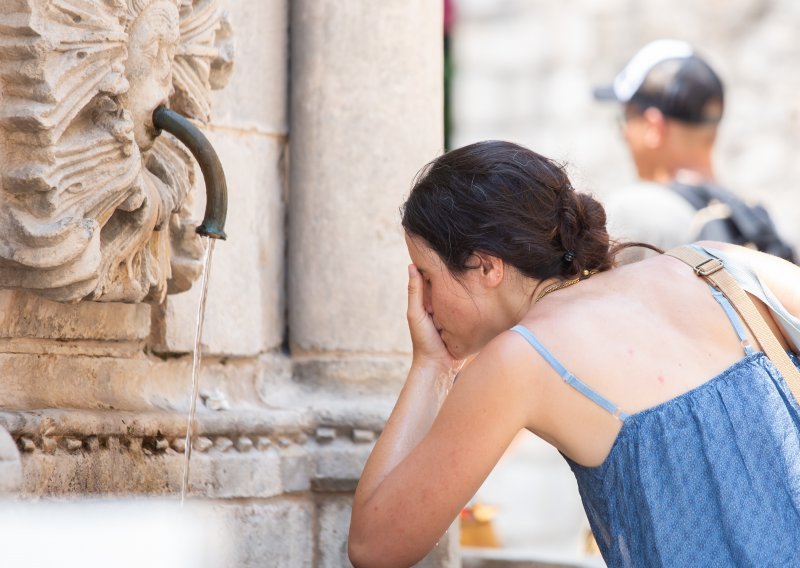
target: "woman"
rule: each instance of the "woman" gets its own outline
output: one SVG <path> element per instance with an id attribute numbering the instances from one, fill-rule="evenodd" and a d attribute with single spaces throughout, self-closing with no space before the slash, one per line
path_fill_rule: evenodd
<path id="1" fill-rule="evenodd" d="M 415 184 L 402 213 L 410 257 L 408 321 L 413 345 L 413 363 L 400 397 L 365 468 L 354 499 L 349 548 L 355 566 L 409 566 L 426 555 L 482 483 L 519 430 L 525 428 L 553 444 L 574 470 L 589 521 L 609 566 L 800 565 L 800 410 L 786 383 L 742 325 L 726 300 L 679 260 L 664 254 L 616 268 L 601 205 L 589 196 L 575 192 L 561 166 L 522 147 L 506 142 L 483 142 L 449 152 L 428 165 Z M 760 300 L 755 301 L 784 350 L 789 350 L 800 309 L 800 268 L 779 259 L 734 246 L 706 242 L 745 273 L 750 268 L 765 287 L 779 318 Z"/>

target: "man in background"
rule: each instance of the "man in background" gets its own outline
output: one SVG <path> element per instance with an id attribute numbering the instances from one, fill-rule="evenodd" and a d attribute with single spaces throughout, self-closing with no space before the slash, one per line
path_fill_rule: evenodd
<path id="1" fill-rule="evenodd" d="M 718 184 L 713 167 L 712 154 L 724 107 L 724 89 L 719 77 L 688 43 L 675 40 L 656 40 L 640 49 L 617 76 L 611 86 L 595 89 L 595 99 L 614 100 L 623 105 L 623 132 L 641 182 L 611 195 L 605 202 L 611 236 L 625 240 L 645 242 L 666 249 L 702 239 L 719 240 L 752 247 L 794 261 L 794 251 L 779 236 L 766 210 L 759 205 L 748 204 Z M 639 249 L 634 249 L 636 255 L 645 254 Z"/>

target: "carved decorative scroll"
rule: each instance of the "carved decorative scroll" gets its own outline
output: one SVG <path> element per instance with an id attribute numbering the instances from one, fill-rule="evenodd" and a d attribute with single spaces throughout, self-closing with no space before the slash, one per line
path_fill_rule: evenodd
<path id="1" fill-rule="evenodd" d="M 232 64 L 231 29 L 216 0 L 1 0 L 0 5 L 0 287 L 25 288 L 59 301 L 161 301 L 165 293 L 186 290 L 199 272 L 203 245 L 195 234 L 188 203 L 195 180 L 192 158 L 180 144 L 166 133 L 156 138 L 151 118 L 153 110 L 161 103 L 205 124 L 210 118 L 210 89 L 224 86 Z"/>

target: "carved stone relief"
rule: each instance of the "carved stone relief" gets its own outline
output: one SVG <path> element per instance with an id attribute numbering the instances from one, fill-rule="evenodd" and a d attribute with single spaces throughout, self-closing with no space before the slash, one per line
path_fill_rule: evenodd
<path id="1" fill-rule="evenodd" d="M 210 90 L 224 86 L 232 66 L 232 32 L 218 0 L 2 0 L 0 8 L 0 287 L 25 288 L 59 301 L 161 301 L 166 293 L 186 290 L 197 275 L 203 246 L 190 219 L 190 194 L 195 181 L 192 159 L 179 142 L 166 133 L 156 137 L 151 117 L 154 109 L 162 104 L 205 124 L 210 118 Z"/>

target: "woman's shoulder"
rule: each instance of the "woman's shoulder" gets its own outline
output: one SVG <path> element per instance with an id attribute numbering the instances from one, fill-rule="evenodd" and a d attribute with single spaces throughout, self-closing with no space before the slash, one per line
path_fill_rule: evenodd
<path id="1" fill-rule="evenodd" d="M 594 355 L 600 355 L 604 345 L 622 341 L 637 345 L 651 331 L 656 322 L 663 326 L 680 324 L 680 318 L 675 314 L 684 314 L 694 306 L 708 307 L 708 301 L 711 297 L 708 287 L 689 267 L 678 260 L 664 255 L 659 255 L 639 261 L 613 268 L 549 295 L 533 307 L 520 322 L 540 343 L 557 356 L 575 357 L 575 352 L 590 349 Z"/>

